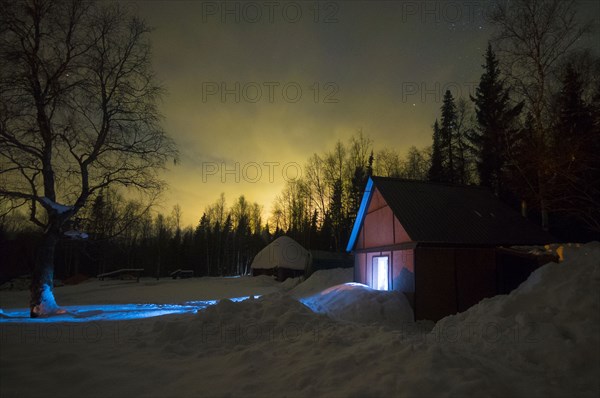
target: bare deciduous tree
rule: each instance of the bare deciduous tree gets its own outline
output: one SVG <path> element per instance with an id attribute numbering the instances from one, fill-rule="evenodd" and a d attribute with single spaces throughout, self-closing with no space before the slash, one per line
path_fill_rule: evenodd
<path id="1" fill-rule="evenodd" d="M 309 189 L 312 194 L 313 205 L 317 210 L 319 214 L 320 220 L 322 222 L 326 212 L 329 201 L 331 195 L 329 191 L 326 178 L 325 163 L 322 157 L 315 153 L 309 159 L 305 169 L 306 181 Z"/>
<path id="2" fill-rule="evenodd" d="M 402 174 L 402 163 L 399 154 L 394 150 L 386 148 L 378 151 L 374 156 L 375 160 L 375 164 L 374 171 L 375 175 L 387 177 L 400 177 Z"/>
<path id="3" fill-rule="evenodd" d="M 515 91 L 524 100 L 526 112 L 531 115 L 532 131 L 528 144 L 531 148 L 525 161 L 536 171 L 533 175 L 524 171 L 526 166 L 513 159 L 513 163 L 521 173 L 526 185 L 539 205 L 542 216 L 542 227 L 548 228 L 549 193 L 557 175 L 557 167 L 550 155 L 549 148 L 552 115 L 550 104 L 551 95 L 550 90 L 554 70 L 563 58 L 577 46 L 577 42 L 590 30 L 591 24 L 578 22 L 575 1 L 555 0 L 516 0 L 508 2 L 498 1 L 491 20 L 499 28 L 494 41 L 500 59 Z"/>
<path id="4" fill-rule="evenodd" d="M 90 196 L 108 186 L 133 187 L 145 192 L 159 192 L 164 184 L 156 174 L 176 152 L 173 143 L 160 127 L 160 116 L 157 105 L 163 91 L 155 80 L 151 67 L 151 56 L 148 38 L 149 29 L 143 21 L 131 15 L 119 5 L 74 0 L 70 1 L 34 0 L 18 2 L 2 0 L 0 22 L 0 198 L 13 206 L 29 205 L 29 219 L 44 231 L 32 278 L 30 312 L 32 317 L 59 312 L 53 296 L 54 250 L 66 224 L 85 204 Z"/>
<path id="5" fill-rule="evenodd" d="M 429 167 L 430 167 L 430 156 L 427 148 L 420 150 L 414 146 L 411 146 L 408 150 L 404 164 L 402 175 L 405 178 L 416 180 L 426 180 Z"/>

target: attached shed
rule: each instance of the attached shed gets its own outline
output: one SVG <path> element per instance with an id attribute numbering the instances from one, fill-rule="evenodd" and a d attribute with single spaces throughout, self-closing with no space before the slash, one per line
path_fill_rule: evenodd
<path id="1" fill-rule="evenodd" d="M 354 253 L 354 280 L 380 290 L 396 290 L 404 292 L 412 304 L 416 320 L 425 319 L 436 321 L 450 314 L 464 311 L 484 298 L 507 293 L 523 281 L 538 266 L 537 259 L 517 255 L 513 261 L 511 252 L 497 249 L 504 246 L 546 244 L 554 240 L 551 236 L 503 203 L 486 189 L 383 177 L 370 177 L 348 242 L 347 251 Z"/>
<path id="2" fill-rule="evenodd" d="M 252 275 L 275 275 L 278 281 L 282 281 L 290 277 L 295 277 L 304 275 L 311 262 L 311 256 L 309 252 L 297 242 L 291 238 L 286 236 L 281 236 L 262 249 L 255 257 L 251 265 Z"/>

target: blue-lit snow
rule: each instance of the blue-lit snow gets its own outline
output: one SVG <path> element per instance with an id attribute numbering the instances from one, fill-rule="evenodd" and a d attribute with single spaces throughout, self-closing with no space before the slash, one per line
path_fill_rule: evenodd
<path id="1" fill-rule="evenodd" d="M 152 286 L 141 283 L 108 290 L 96 282 L 63 288 L 59 301 L 68 305 L 129 302 L 177 303 L 182 306 L 195 306 L 190 300 L 262 294 L 262 299 L 234 303 L 225 299 L 198 312 L 197 316 L 187 314 L 122 322 L 99 323 L 107 327 L 99 331 L 96 324 L 0 324 L 0 397 L 65 396 L 229 396 L 233 397 L 282 396 L 387 396 L 600 397 L 599 383 L 600 309 L 596 292 L 600 291 L 600 242 L 565 251 L 564 262 L 545 265 L 511 294 L 486 299 L 463 313 L 445 318 L 425 329 L 386 322 L 390 315 L 376 298 L 393 298 L 393 291 L 377 291 L 355 284 L 336 286 L 352 279 L 352 268 L 347 275 L 339 270 L 319 271 L 289 291 L 279 289 L 267 278 L 230 279 L 228 284 L 221 278 L 170 281 Z M 27 292 L 0 291 L 3 309 L 18 307 L 27 297 Z M 329 309 L 328 316 L 316 315 L 290 298 L 315 296 L 314 303 Z M 339 315 L 352 316 L 352 323 L 328 319 L 332 309 L 335 319 L 349 319 Z M 377 324 L 360 314 L 381 318 Z"/>
<path id="2" fill-rule="evenodd" d="M 413 322 L 413 313 L 409 303 L 405 296 L 400 292 L 395 291 L 377 290 L 363 284 L 354 282 L 349 282 L 330 287 L 316 294 L 299 298 L 300 301 L 314 312 L 324 314 L 334 319 L 356 323 L 383 323 L 391 325 L 407 324 Z"/>
<path id="3" fill-rule="evenodd" d="M 200 301 L 189 301 L 179 304 L 106 304 L 92 305 L 62 306 L 61 308 L 67 311 L 63 314 L 59 314 L 46 317 L 30 318 L 29 313 L 29 309 L 7 309 L 0 313 L 0 323 L 48 323 L 71 322 L 119 321 L 130 320 L 177 314 L 195 314 L 199 311 L 213 305 L 217 304 L 219 300 L 202 300 Z M 233 302 L 244 301 L 251 296 L 244 296 L 227 299 Z M 255 299 L 260 296 L 254 295 Z"/>

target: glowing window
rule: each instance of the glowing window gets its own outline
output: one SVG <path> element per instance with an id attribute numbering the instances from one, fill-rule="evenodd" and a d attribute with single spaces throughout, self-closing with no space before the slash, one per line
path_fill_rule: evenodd
<path id="1" fill-rule="evenodd" d="M 373 258 L 373 269 L 372 288 L 378 290 L 389 290 L 388 273 L 388 256 L 378 256 Z"/>

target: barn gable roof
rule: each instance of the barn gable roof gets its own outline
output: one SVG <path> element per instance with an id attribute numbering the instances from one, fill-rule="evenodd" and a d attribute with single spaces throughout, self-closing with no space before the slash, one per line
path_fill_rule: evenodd
<path id="1" fill-rule="evenodd" d="M 347 248 L 348 252 L 353 249 L 373 192 L 377 189 L 411 238 L 415 242 L 488 245 L 514 245 L 545 244 L 554 240 L 552 236 L 533 223 L 524 218 L 518 213 L 502 202 L 488 190 L 480 187 L 462 186 L 385 177 L 371 177 L 368 182 Z"/>

